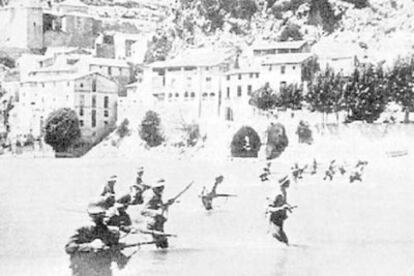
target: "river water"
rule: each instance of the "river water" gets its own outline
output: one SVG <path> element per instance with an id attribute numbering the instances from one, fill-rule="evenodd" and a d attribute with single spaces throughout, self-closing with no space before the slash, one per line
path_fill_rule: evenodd
<path id="1" fill-rule="evenodd" d="M 170 156 L 159 156 L 139 160 L 146 168 L 145 179 L 150 182 L 161 176 L 167 180 L 166 198 L 175 195 L 191 180 L 196 182 L 170 210 L 165 231 L 179 235 L 170 239 L 171 248 L 165 251 L 156 250 L 151 246 L 143 247 L 131 260 L 122 272 L 114 268 L 114 275 L 134 276 L 139 275 L 266 275 L 414 275 L 414 176 L 410 156 L 370 161 L 363 183 L 348 183 L 345 178 L 337 177 L 333 182 L 322 182 L 322 175 L 312 176 L 306 175 L 302 182 L 290 186 L 288 201 L 299 206 L 286 222 L 286 230 L 292 246 L 286 247 L 273 240 L 267 232 L 268 224 L 264 214 L 267 197 L 275 192 L 276 183 L 260 183 L 257 178 L 265 162 L 247 160 L 207 161 L 198 159 L 178 160 Z M 68 258 L 63 249 L 71 233 L 88 219 L 84 211 L 88 201 L 100 192 L 107 176 L 115 172 L 120 176 L 116 192 L 124 192 L 133 181 L 134 169 L 138 164 L 137 160 L 117 158 L 85 159 L 18 159 L 0 159 L 0 275 L 70 275 Z M 215 200 L 215 210 L 211 212 L 204 211 L 198 196 L 204 184 L 210 187 L 217 174 L 224 174 L 225 180 L 219 188 L 220 192 L 238 194 L 236 198 Z M 272 166 L 276 174 L 283 172 L 290 164 L 279 161 Z"/>

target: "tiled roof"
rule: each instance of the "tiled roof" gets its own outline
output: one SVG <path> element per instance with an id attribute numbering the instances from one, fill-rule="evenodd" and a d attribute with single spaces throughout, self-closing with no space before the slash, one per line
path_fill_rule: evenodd
<path id="1" fill-rule="evenodd" d="M 281 49 L 298 49 L 300 48 L 308 42 L 303 40 L 301 41 L 292 41 L 278 42 L 274 42 L 262 41 L 254 43 L 253 46 L 252 45 L 253 50 L 262 50 Z"/>
<path id="2" fill-rule="evenodd" d="M 287 54 L 282 54 L 274 55 L 270 57 L 263 58 L 261 61 L 262 66 L 263 65 L 282 64 L 298 64 L 302 63 L 313 56 L 313 54 L 311 53 L 289 53 Z"/>

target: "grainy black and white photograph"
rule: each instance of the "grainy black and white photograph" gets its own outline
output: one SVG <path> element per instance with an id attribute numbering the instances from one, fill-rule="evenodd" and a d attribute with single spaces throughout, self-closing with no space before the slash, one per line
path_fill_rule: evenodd
<path id="1" fill-rule="evenodd" d="M 301 276 L 306 275 L 365 276 L 414 275 L 414 123 L 414 0 L 0 0 L 0 276 Z"/>

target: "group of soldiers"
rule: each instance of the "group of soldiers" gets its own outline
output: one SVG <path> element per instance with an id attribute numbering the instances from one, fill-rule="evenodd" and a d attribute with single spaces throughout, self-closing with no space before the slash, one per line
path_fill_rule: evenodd
<path id="1" fill-rule="evenodd" d="M 91 219 L 91 224 L 77 229 L 65 247 L 65 251 L 70 255 L 72 275 L 81 276 L 107 276 L 112 275 L 111 265 L 114 261 L 121 270 L 136 251 L 128 256 L 123 253 L 124 249 L 138 247 L 145 244 L 155 244 L 156 248 L 164 249 L 169 247 L 168 238 L 177 236 L 163 232 L 167 218 L 168 208 L 184 193 L 192 186 L 192 182 L 173 198 L 166 200 L 162 199 L 165 186 L 165 179 L 160 179 L 150 186 L 143 181 L 144 169 L 141 165 L 137 170 L 137 175 L 135 181 L 129 188 L 129 192 L 117 198 L 115 191 L 115 186 L 117 182 L 117 175 L 112 175 L 107 181 L 98 197 L 88 204 L 87 212 Z M 200 195 L 201 201 L 205 209 L 209 211 L 213 209 L 213 199 L 220 197 L 232 197 L 237 195 L 218 193 L 217 188 L 225 178 L 221 175 L 216 178 L 211 191 L 204 187 Z M 128 244 L 120 241 L 129 234 L 140 234 L 153 236 L 151 241 Z M 140 217 L 144 219 L 144 227 L 136 227 L 127 211 L 129 206 L 136 206 Z"/>
<path id="2" fill-rule="evenodd" d="M 301 167 L 296 163 L 291 168 L 291 172 L 278 180 L 279 184 L 279 190 L 277 194 L 274 198 L 271 198 L 266 210 L 266 215 L 268 215 L 270 229 L 273 237 L 279 241 L 289 246 L 288 238 L 284 230 L 284 222 L 288 217 L 288 213 L 292 213 L 293 208 L 294 210 L 298 206 L 293 206 L 287 202 L 287 190 L 290 186 L 291 180 L 296 182 L 300 179 L 303 179 L 303 175 L 308 167 L 308 165 Z M 347 172 L 345 165 L 336 165 L 336 160 L 331 160 L 322 180 L 332 180 L 337 171 L 337 169 L 342 176 Z M 351 171 L 349 175 L 349 179 L 350 183 L 357 181 L 362 181 L 362 174 L 365 168 L 368 164 L 368 162 L 359 160 L 355 166 L 351 167 Z M 270 177 L 272 173 L 271 168 L 272 163 L 268 162 L 259 177 L 262 182 L 271 180 Z M 309 174 L 313 175 L 317 173 L 318 167 L 318 162 L 314 159 L 310 167 Z"/>
<path id="3" fill-rule="evenodd" d="M 332 181 L 337 172 L 342 176 L 349 172 L 348 178 L 350 183 L 357 181 L 362 182 L 362 176 L 364 172 L 365 168 L 369 163 L 366 161 L 358 160 L 355 166 L 348 166 L 345 164 L 337 164 L 336 160 L 331 160 L 327 168 L 324 172 L 323 181 Z M 311 165 L 306 164 L 302 167 L 296 162 L 291 168 L 291 174 L 294 181 L 296 182 L 301 179 L 303 179 L 303 174 L 308 173 L 311 175 L 316 175 L 320 166 L 318 162 L 314 159 Z M 272 163 L 268 162 L 259 176 L 259 177 L 262 182 L 269 181 L 272 173 L 271 168 Z"/>
<path id="4" fill-rule="evenodd" d="M 136 181 L 129 188 L 129 192 L 121 196 L 117 197 L 115 193 L 115 185 L 117 182 L 117 175 L 112 175 L 108 180 L 99 196 L 88 204 L 87 212 L 91 219 L 91 224 L 77 229 L 68 242 L 65 247 L 65 251 L 70 255 L 72 275 L 80 276 L 84 275 L 93 276 L 107 276 L 112 275 L 111 266 L 112 262 L 116 262 L 121 270 L 125 266 L 129 259 L 136 251 L 127 257 L 123 252 L 124 249 L 129 248 L 138 247 L 144 244 L 154 244 L 158 248 L 168 248 L 168 237 L 176 236 L 164 232 L 164 225 L 167 220 L 166 212 L 171 205 L 190 187 L 192 183 L 176 196 L 164 202 L 163 195 L 165 180 L 160 178 L 154 185 L 148 185 L 143 181 L 144 167 L 139 167 L 137 171 Z M 133 205 L 141 205 L 140 214 L 144 219 L 145 226 L 139 228 L 134 226 L 130 216 L 127 211 L 128 207 Z M 148 242 L 142 242 L 130 244 L 121 242 L 120 239 L 130 234 L 137 234 L 152 235 L 152 240 Z"/>

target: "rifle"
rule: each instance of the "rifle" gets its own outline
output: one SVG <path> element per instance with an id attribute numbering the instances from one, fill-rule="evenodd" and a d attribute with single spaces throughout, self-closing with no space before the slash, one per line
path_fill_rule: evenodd
<path id="1" fill-rule="evenodd" d="M 157 236 L 173 237 L 177 237 L 178 236 L 174 234 L 170 234 L 159 231 L 153 230 L 146 230 L 138 229 L 138 231 L 144 234 L 149 234 Z"/>
<path id="2" fill-rule="evenodd" d="M 161 206 L 162 210 L 162 214 L 163 213 L 167 210 L 168 210 L 169 206 L 170 206 L 175 203 L 178 198 L 183 194 L 193 185 L 194 181 L 191 181 L 184 189 L 175 196 L 170 199 L 165 203 Z"/>
<path id="3" fill-rule="evenodd" d="M 112 250 L 122 250 L 128 248 L 134 247 L 138 247 L 142 245 L 153 244 L 157 243 L 154 241 L 150 241 L 148 242 L 140 242 L 129 244 L 120 243 L 116 245 L 109 247 Z"/>
<path id="4" fill-rule="evenodd" d="M 214 197 L 237 197 L 237 195 L 233 194 L 215 194 Z"/>

